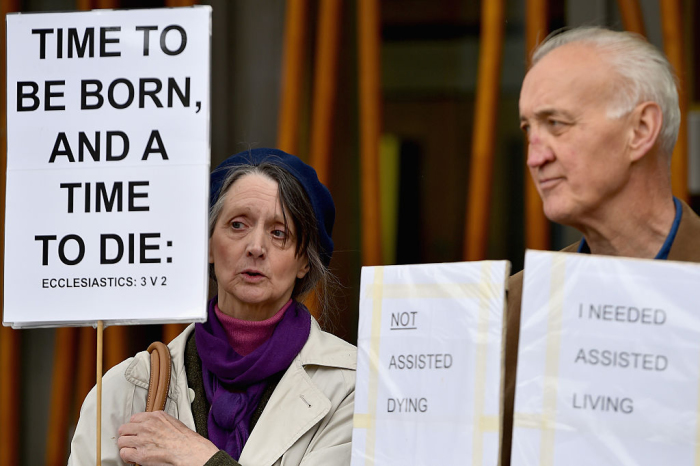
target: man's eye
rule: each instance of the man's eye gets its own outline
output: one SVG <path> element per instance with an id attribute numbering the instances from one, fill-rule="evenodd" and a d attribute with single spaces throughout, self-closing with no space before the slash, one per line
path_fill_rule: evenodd
<path id="1" fill-rule="evenodd" d="M 529 135 L 530 126 L 527 124 L 521 124 L 520 127 L 521 131 L 527 135 L 528 133 Z"/>
<path id="2" fill-rule="evenodd" d="M 553 128 L 558 128 L 562 126 L 563 124 L 561 121 L 557 120 L 550 120 L 552 119 L 548 120 L 548 125 Z"/>

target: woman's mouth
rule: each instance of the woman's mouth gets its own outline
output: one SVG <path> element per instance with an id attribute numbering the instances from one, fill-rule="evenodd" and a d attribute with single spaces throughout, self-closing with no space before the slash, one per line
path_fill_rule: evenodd
<path id="1" fill-rule="evenodd" d="M 246 282 L 253 283 L 257 283 L 265 278 L 264 274 L 256 270 L 247 269 L 241 272 L 241 276 L 243 277 Z"/>

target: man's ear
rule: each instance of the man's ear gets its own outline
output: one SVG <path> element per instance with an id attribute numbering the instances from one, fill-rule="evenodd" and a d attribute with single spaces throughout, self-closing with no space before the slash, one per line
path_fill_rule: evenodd
<path id="1" fill-rule="evenodd" d="M 630 116 L 631 120 L 631 137 L 629 142 L 630 156 L 630 161 L 635 162 L 641 159 L 650 151 L 656 143 L 658 139 L 663 121 L 663 115 L 660 106 L 654 102 L 643 102 L 636 107 Z"/>

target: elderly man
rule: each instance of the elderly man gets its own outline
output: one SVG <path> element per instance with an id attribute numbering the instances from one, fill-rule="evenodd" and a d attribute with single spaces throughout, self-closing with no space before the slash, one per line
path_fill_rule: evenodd
<path id="1" fill-rule="evenodd" d="M 581 242 L 567 247 L 563 251 L 621 256 L 700 262 L 700 218 L 685 203 L 672 196 L 670 173 L 671 154 L 677 138 L 680 119 L 676 82 L 670 65 L 662 53 L 639 36 L 597 28 L 580 28 L 550 36 L 534 53 L 532 66 L 523 82 L 519 103 L 521 127 L 528 140 L 527 164 L 542 200 L 545 214 L 550 220 L 577 228 L 583 235 Z M 509 285 L 506 344 L 505 395 L 504 422 L 501 465 L 510 465 L 512 423 L 523 276 L 520 272 L 511 278 Z"/>

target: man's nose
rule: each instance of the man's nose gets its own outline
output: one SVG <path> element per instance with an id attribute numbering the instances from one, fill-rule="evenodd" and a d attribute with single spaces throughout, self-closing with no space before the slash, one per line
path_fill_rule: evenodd
<path id="1" fill-rule="evenodd" d="M 527 165 L 531 168 L 535 168 L 540 167 L 554 160 L 554 154 L 550 146 L 544 138 L 537 132 L 531 130 L 528 138 L 528 142 Z"/>

